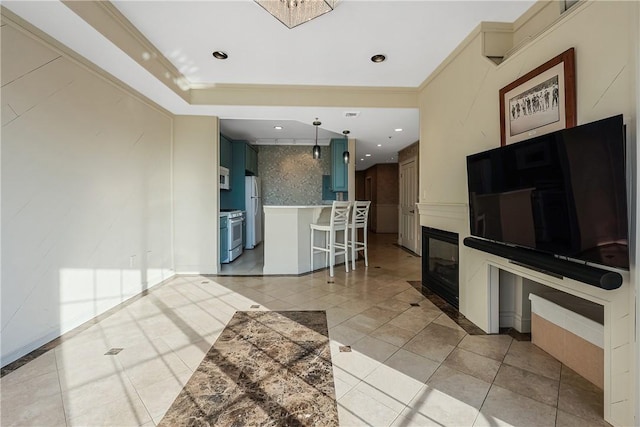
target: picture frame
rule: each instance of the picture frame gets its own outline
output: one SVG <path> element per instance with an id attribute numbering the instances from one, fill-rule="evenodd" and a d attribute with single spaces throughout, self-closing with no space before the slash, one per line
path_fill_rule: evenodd
<path id="1" fill-rule="evenodd" d="M 500 106 L 500 120 L 501 146 L 520 141 L 558 130 L 576 126 L 575 49 L 570 48 L 499 90 Z"/>

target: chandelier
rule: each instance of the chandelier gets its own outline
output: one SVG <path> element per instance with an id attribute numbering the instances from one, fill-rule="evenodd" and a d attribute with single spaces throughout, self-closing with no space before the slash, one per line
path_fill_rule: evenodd
<path id="1" fill-rule="evenodd" d="M 310 20 L 333 10 L 339 0 L 253 0 L 257 3 L 273 16 L 289 28 L 293 28 Z"/>

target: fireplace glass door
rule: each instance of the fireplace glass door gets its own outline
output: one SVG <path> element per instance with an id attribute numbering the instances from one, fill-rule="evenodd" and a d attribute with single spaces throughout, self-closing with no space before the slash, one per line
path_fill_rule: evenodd
<path id="1" fill-rule="evenodd" d="M 458 308 L 459 287 L 459 257 L 458 234 L 426 227 L 423 227 L 423 269 L 422 285 L 438 295 L 457 308 Z"/>

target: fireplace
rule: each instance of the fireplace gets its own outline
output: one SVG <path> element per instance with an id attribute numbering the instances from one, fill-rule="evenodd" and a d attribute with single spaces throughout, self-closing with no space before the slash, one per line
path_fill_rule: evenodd
<path id="1" fill-rule="evenodd" d="M 459 308 L 459 251 L 458 234 L 428 227 L 422 227 L 422 286 L 441 297 L 456 308 Z"/>

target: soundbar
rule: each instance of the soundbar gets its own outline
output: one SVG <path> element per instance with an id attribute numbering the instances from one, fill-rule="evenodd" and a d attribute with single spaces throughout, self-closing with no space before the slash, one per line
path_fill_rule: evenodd
<path id="1" fill-rule="evenodd" d="M 611 290 L 618 289 L 622 283 L 622 277 L 619 273 L 602 269 L 588 265 L 578 263 L 567 260 L 557 258 L 552 255 L 542 253 L 525 248 L 515 247 L 471 237 L 466 237 L 463 241 L 465 246 L 505 258 L 527 267 L 537 270 L 566 277 L 600 288 L 607 290 Z"/>

